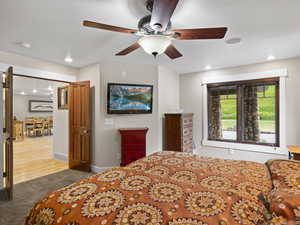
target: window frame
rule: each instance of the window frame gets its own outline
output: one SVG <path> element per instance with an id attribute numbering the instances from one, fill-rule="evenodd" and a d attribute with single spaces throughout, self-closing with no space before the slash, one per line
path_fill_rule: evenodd
<path id="1" fill-rule="evenodd" d="M 286 144 L 286 79 L 288 74 L 286 69 L 279 69 L 277 70 L 253 73 L 230 75 L 221 76 L 217 74 L 202 79 L 202 105 L 203 103 L 202 112 L 202 146 L 221 148 L 231 150 L 241 150 L 258 152 L 275 154 L 286 155 L 288 154 L 288 150 Z M 207 86 L 213 84 L 222 84 L 232 82 L 241 82 L 250 81 L 257 82 L 257 80 L 268 79 L 273 79 L 275 78 L 279 79 L 278 98 L 279 104 L 277 104 L 279 108 L 277 111 L 278 113 L 279 123 L 277 128 L 278 130 L 278 146 L 266 145 L 259 144 L 255 143 L 240 143 L 222 140 L 208 140 L 208 99 Z"/>
<path id="2" fill-rule="evenodd" d="M 279 78 L 267 78 L 265 79 L 259 79 L 244 81 L 225 82 L 219 83 L 208 84 L 207 87 L 208 92 L 207 97 L 207 107 L 210 108 L 210 102 L 209 100 L 210 96 L 209 92 L 209 88 L 213 88 L 231 86 L 236 86 L 236 90 L 237 100 L 236 104 L 237 110 L 237 117 L 236 121 L 237 127 L 236 136 L 237 136 L 236 140 L 222 139 L 213 139 L 209 137 L 208 138 L 209 141 L 216 141 L 236 143 L 245 144 L 262 145 L 266 146 L 279 147 L 280 145 L 280 132 L 279 128 L 280 120 L 279 116 L 280 112 L 279 113 L 280 108 L 279 93 L 280 88 L 279 84 L 280 80 Z M 275 106 L 276 110 L 275 113 L 276 121 L 275 128 L 276 142 L 275 144 L 267 143 L 257 143 L 246 141 L 242 141 L 244 133 L 243 120 L 242 106 L 244 96 L 242 93 L 243 85 L 253 84 L 264 86 L 262 85 L 275 85 L 276 88 L 275 93 Z M 208 120 L 209 122 L 211 117 L 210 112 L 208 109 Z"/>

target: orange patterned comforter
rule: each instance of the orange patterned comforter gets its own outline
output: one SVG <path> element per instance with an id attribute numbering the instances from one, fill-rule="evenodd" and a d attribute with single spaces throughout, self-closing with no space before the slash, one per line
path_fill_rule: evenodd
<path id="1" fill-rule="evenodd" d="M 300 162 L 296 161 L 282 160 L 271 160 L 267 163 L 269 167 L 272 178 L 274 186 L 274 190 L 270 193 L 269 198 L 270 206 L 270 210 L 273 215 L 273 224 L 279 225 L 283 225 L 290 224 L 288 225 L 300 224 Z"/>
<path id="2" fill-rule="evenodd" d="M 153 225 L 236 225 L 240 224 L 255 225 L 262 225 L 267 223 L 264 214 L 264 207 L 257 197 L 260 192 L 267 193 L 273 188 L 266 166 L 262 164 L 252 162 L 216 159 L 203 157 L 184 153 L 160 152 L 137 161 L 125 167 L 112 169 L 76 183 L 50 194 L 34 206 L 26 219 L 25 225 Z"/>

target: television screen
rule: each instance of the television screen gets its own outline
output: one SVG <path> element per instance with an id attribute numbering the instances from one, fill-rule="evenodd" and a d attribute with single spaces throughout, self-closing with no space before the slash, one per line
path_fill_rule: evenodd
<path id="1" fill-rule="evenodd" d="M 153 86 L 151 85 L 124 84 L 108 83 L 108 99 L 107 110 L 108 114 L 131 114 L 148 113 L 152 113 Z"/>

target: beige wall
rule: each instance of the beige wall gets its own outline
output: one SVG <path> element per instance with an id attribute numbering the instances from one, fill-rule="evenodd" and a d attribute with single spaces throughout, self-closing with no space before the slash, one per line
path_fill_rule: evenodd
<path id="1" fill-rule="evenodd" d="M 159 127 L 158 136 L 159 150 L 163 150 L 164 122 L 164 113 L 173 112 L 175 112 L 179 110 L 179 74 L 165 67 L 159 65 L 158 70 L 158 104 L 159 112 L 158 117 L 159 115 L 158 121 L 159 125 L 157 126 Z"/>
<path id="2" fill-rule="evenodd" d="M 195 114 L 194 133 L 194 138 L 197 149 L 197 153 L 217 157 L 232 158 L 257 161 L 262 162 L 270 158 L 287 157 L 270 154 L 266 154 L 242 151 L 235 151 L 232 155 L 228 149 L 214 148 L 210 148 L 201 146 L 202 134 L 202 91 L 201 82 L 204 77 L 208 77 L 228 75 L 234 75 L 255 72 L 261 72 L 284 68 L 288 68 L 288 76 L 286 84 L 287 88 L 286 95 L 287 95 L 286 102 L 286 121 L 287 133 L 286 131 L 287 144 L 300 145 L 300 120 L 300 106 L 299 102 L 300 90 L 299 86 L 300 84 L 300 58 L 294 58 L 292 59 L 282 60 L 257 64 L 224 69 L 212 71 L 184 74 L 180 75 L 180 106 L 187 112 L 192 112 Z"/>

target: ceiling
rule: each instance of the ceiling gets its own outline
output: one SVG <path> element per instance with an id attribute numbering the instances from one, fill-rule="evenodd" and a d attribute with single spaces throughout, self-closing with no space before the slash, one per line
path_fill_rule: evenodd
<path id="1" fill-rule="evenodd" d="M 181 73 L 204 70 L 207 65 L 211 65 L 213 69 L 266 61 L 267 56 L 273 54 L 277 59 L 300 56 L 300 15 L 299 11 L 300 5 L 299 0 L 269 0 L 181 0 L 172 18 L 173 28 L 192 28 L 226 26 L 230 29 L 225 39 L 236 37 L 242 38 L 242 42 L 235 45 L 227 45 L 224 40 L 209 40 L 173 41 L 177 48 L 183 53 L 184 57 L 172 61 L 167 57 L 163 55 L 156 60 L 151 56 L 145 53 L 140 49 L 125 57 L 118 57 L 113 55 L 127 47 L 137 40 L 136 36 L 116 33 L 83 27 L 82 20 L 89 20 L 123 27 L 136 28 L 138 20 L 147 13 L 143 5 L 143 0 L 45 0 L 41 1 L 33 0 L 22 1 L 18 0 L 12 0 L 6 1 L 2 0 L 0 10 L 0 51 L 6 51 L 62 64 L 80 67 L 101 61 L 113 61 L 135 63 L 158 64 L 167 66 Z M 30 43 L 32 47 L 28 49 L 20 47 L 17 43 L 22 41 Z M 69 64 L 64 62 L 64 57 L 69 54 L 73 57 L 73 63 Z"/>

